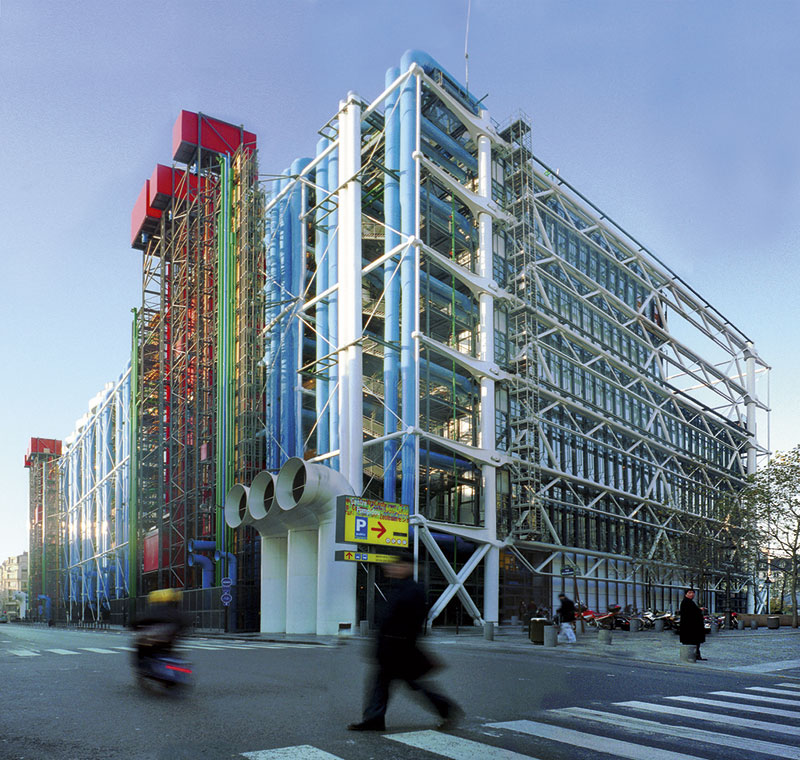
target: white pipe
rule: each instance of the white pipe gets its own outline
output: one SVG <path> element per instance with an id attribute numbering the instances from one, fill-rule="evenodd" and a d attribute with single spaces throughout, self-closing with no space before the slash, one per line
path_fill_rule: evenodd
<path id="1" fill-rule="evenodd" d="M 338 358 L 340 390 L 339 395 L 339 426 L 340 470 L 360 495 L 363 476 L 363 413 L 362 326 L 361 184 L 359 178 L 361 159 L 360 105 L 351 94 L 341 110 L 339 118 L 339 238 L 338 255 L 339 293 L 338 327 L 340 348 Z"/>
<path id="2" fill-rule="evenodd" d="M 340 623 L 348 623 L 353 631 L 355 626 L 355 594 L 356 566 L 352 563 L 335 561 L 335 520 L 337 496 L 355 493 L 348 480 L 340 473 L 322 465 L 308 463 L 299 458 L 290 458 L 281 468 L 276 483 L 276 498 L 278 506 L 286 513 L 286 520 L 292 527 L 288 532 L 287 571 L 287 632 L 309 632 L 298 628 L 310 626 L 309 612 L 314 618 L 314 630 L 319 635 L 338 634 Z M 309 580 L 308 569 L 313 559 L 316 574 L 312 588 Z"/>
<path id="3" fill-rule="evenodd" d="M 484 464 L 482 468 L 483 486 L 484 522 L 491 544 L 484 560 L 484 621 L 499 622 L 499 548 L 495 545 L 497 526 L 496 470 L 493 464 Z M 495 382 L 490 376 L 482 376 L 480 382 L 480 447 L 492 455 L 496 455 L 495 438 Z M 490 293 L 484 292 L 479 296 L 480 322 L 480 360 L 494 364 L 495 357 L 494 334 L 494 299 Z M 493 226 L 491 214 L 481 212 L 478 216 L 479 234 L 479 274 L 488 281 L 493 279 Z M 491 140 L 482 134 L 478 140 L 478 164 L 479 196 L 491 200 Z"/>

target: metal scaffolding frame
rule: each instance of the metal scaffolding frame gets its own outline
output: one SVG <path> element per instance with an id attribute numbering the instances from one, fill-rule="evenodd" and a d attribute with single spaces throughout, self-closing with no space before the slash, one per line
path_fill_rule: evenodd
<path id="1" fill-rule="evenodd" d="M 61 539 L 63 532 L 63 521 L 60 509 L 60 485 L 58 461 L 61 448 L 61 440 L 34 438 L 31 442 L 31 448 L 25 458 L 25 467 L 29 469 L 29 550 L 28 603 L 29 613 L 41 620 L 53 620 L 59 616 L 62 603 L 61 572 Z"/>

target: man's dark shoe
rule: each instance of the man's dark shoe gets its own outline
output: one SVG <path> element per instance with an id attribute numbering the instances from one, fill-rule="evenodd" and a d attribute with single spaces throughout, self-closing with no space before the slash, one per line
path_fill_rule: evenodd
<path id="1" fill-rule="evenodd" d="M 460 723 L 464 716 L 464 712 L 461 708 L 454 704 L 449 709 L 446 715 L 442 716 L 442 720 L 438 727 L 441 730 L 449 730 L 455 728 Z"/>
<path id="2" fill-rule="evenodd" d="M 350 724 L 347 727 L 348 730 L 357 731 L 385 731 L 385 721 L 369 720 Z"/>
<path id="3" fill-rule="evenodd" d="M 699 656 L 695 658 L 697 659 L 695 660 L 700 661 L 707 661 L 707 658 Z"/>

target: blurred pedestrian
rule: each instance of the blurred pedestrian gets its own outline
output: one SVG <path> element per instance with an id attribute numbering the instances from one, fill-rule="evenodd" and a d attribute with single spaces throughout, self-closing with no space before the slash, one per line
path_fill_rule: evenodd
<path id="1" fill-rule="evenodd" d="M 412 690 L 423 695 L 442 720 L 440 727 L 449 727 L 463 714 L 460 708 L 445 696 L 433 690 L 419 680 L 434 669 L 435 663 L 418 647 L 417 639 L 421 631 L 427 613 L 424 587 L 413 579 L 413 553 L 403 551 L 396 562 L 384 566 L 384 573 L 396 581 L 387 599 L 377 634 L 375 654 L 376 663 L 372 688 L 360 722 L 348 725 L 348 730 L 363 731 L 385 731 L 385 717 L 392 681 L 403 680 Z"/>
<path id="2" fill-rule="evenodd" d="M 700 647 L 705 641 L 705 623 L 703 613 L 695 601 L 695 593 L 694 589 L 687 589 L 680 606 L 680 640 L 682 644 L 696 645 L 696 660 L 703 661 L 707 659 L 701 656 Z"/>
<path id="3" fill-rule="evenodd" d="M 575 603 L 570 599 L 563 592 L 559 594 L 560 607 L 557 611 L 558 619 L 560 623 L 560 632 L 564 637 L 567 643 L 575 643 L 577 639 L 573 628 L 575 617 Z"/>

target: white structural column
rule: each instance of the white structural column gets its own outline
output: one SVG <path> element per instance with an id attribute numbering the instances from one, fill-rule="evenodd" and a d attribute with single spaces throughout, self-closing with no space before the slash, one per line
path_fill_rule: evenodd
<path id="1" fill-rule="evenodd" d="M 496 489 L 496 468 L 492 465 L 482 465 L 484 516 L 487 537 L 491 542 L 484 561 L 484 621 L 497 623 L 499 619 L 499 549 L 496 544 L 497 518 Z M 483 376 L 481 380 L 480 429 L 480 447 L 495 456 L 495 382 L 491 377 Z M 492 365 L 495 359 L 494 342 L 494 299 L 490 293 L 482 292 L 479 299 L 480 319 L 480 359 Z M 493 280 L 493 228 L 491 214 L 481 212 L 478 216 L 479 234 L 479 274 L 489 280 Z M 479 195 L 491 200 L 491 142 L 487 136 L 481 135 L 478 140 Z"/>
<path id="2" fill-rule="evenodd" d="M 339 396 L 340 471 L 347 479 L 358 496 L 363 490 L 363 410 L 362 329 L 362 294 L 361 207 L 361 186 L 359 173 L 361 166 L 361 107 L 354 94 L 350 93 L 339 114 L 339 217 L 338 270 L 339 280 L 338 303 L 338 359 L 340 390 Z"/>
<path id="3" fill-rule="evenodd" d="M 260 631 L 270 633 L 287 631 L 287 594 L 288 590 L 287 563 L 287 537 L 283 536 L 261 537 L 261 566 Z"/>
<path id="4" fill-rule="evenodd" d="M 318 541 L 318 531 L 314 529 L 290 529 L 287 535 L 287 558 L 286 611 L 286 633 L 293 634 L 316 634 Z"/>
<path id="5" fill-rule="evenodd" d="M 746 406 L 746 425 L 750 438 L 747 447 L 746 471 L 748 475 L 755 473 L 757 465 L 756 461 L 757 447 L 756 405 L 755 372 L 755 353 L 750 342 L 745 351 L 745 360 L 746 376 L 745 380 L 746 394 L 745 400 Z"/>

